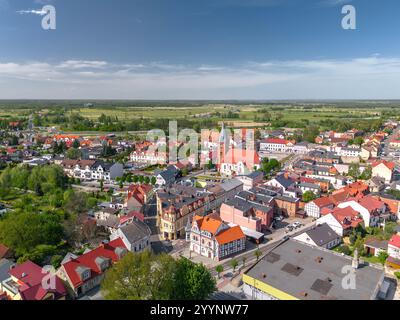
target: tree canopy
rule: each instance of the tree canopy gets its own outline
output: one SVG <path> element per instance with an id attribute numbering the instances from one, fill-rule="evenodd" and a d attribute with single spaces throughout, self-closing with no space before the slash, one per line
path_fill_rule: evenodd
<path id="1" fill-rule="evenodd" d="M 111 300 L 168 300 L 172 299 L 179 300 L 200 300 L 206 298 L 215 291 L 215 280 L 204 265 L 198 265 L 186 259 L 182 258 L 177 261 L 167 254 L 155 255 L 147 251 L 142 253 L 129 253 L 109 270 L 108 270 L 102 283 L 102 291 L 106 299 Z"/>

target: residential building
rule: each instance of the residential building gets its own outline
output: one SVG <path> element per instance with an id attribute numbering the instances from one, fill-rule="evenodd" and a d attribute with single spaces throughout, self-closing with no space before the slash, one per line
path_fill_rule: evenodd
<path id="1" fill-rule="evenodd" d="M 204 217 L 196 215 L 193 219 L 192 226 L 188 237 L 190 240 L 190 250 L 198 254 L 217 261 L 221 260 L 245 250 L 246 241 L 246 237 L 239 226 L 231 227 L 224 223 L 222 221 L 217 215 L 213 214 Z"/>
<path id="2" fill-rule="evenodd" d="M 119 228 L 115 233 L 111 235 L 111 240 L 115 240 L 119 238 L 122 239 L 123 242 L 128 251 L 136 253 L 141 252 L 145 250 L 151 250 L 151 231 L 149 227 L 145 223 L 135 219 L 132 222 L 126 225 Z"/>
<path id="3" fill-rule="evenodd" d="M 340 152 L 338 154 L 343 157 L 360 157 L 362 152 L 361 148 L 355 147 L 343 147 L 345 148 L 341 148 Z"/>
<path id="4" fill-rule="evenodd" d="M 118 177 L 123 177 L 123 165 L 119 163 L 106 163 L 102 161 L 88 160 L 63 160 L 61 164 L 66 174 L 71 177 L 84 180 L 95 180 L 100 181 L 102 180 L 108 182 L 115 180 Z"/>
<path id="5" fill-rule="evenodd" d="M 393 173 L 395 168 L 395 164 L 396 163 L 383 160 L 382 161 L 378 161 L 373 163 L 372 166 L 372 177 L 376 177 L 383 178 L 387 184 L 391 183 L 393 179 Z"/>
<path id="6" fill-rule="evenodd" d="M 381 149 L 380 144 L 379 142 L 367 142 L 369 143 L 365 143 L 361 148 L 361 153 L 360 155 L 361 159 L 366 161 L 370 159 L 376 159 L 378 156 Z"/>
<path id="7" fill-rule="evenodd" d="M 292 152 L 294 146 L 294 142 L 282 139 L 276 138 L 270 138 L 263 140 L 260 144 L 260 152 L 279 153 L 287 153 Z"/>
<path id="8" fill-rule="evenodd" d="M 360 226 L 364 228 L 364 221 L 360 214 L 351 207 L 347 207 L 345 208 L 336 208 L 332 210 L 326 209 L 326 213 L 324 212 L 322 216 L 316 221 L 317 225 L 326 224 L 340 236 L 342 237 L 347 235 L 351 233 L 353 229 L 355 229 Z"/>
<path id="9" fill-rule="evenodd" d="M 154 193 L 153 188 L 151 185 L 141 184 L 139 185 L 133 185 L 129 186 L 127 197 L 126 196 L 124 207 L 128 209 L 128 211 L 131 211 L 142 212 L 145 204 L 153 197 Z"/>
<path id="10" fill-rule="evenodd" d="M 388 241 L 384 240 L 380 240 L 375 238 L 367 238 L 364 244 L 364 248 L 366 252 L 366 254 L 371 255 L 377 257 L 382 253 L 387 253 L 388 249 Z"/>
<path id="11" fill-rule="evenodd" d="M 262 183 L 264 176 L 264 174 L 263 173 L 259 171 L 256 171 L 249 174 L 245 175 L 238 176 L 235 178 L 243 183 L 243 189 L 247 191 L 253 188 L 259 184 Z"/>
<path id="12" fill-rule="evenodd" d="M 359 199 L 350 200 L 338 204 L 338 208 L 345 208 L 350 207 L 361 214 L 362 218 L 363 218 L 365 227 L 377 227 L 380 221 L 380 216 L 386 212 L 386 207 L 385 203 L 371 196 L 366 196 Z"/>
<path id="13" fill-rule="evenodd" d="M 329 250 L 337 246 L 341 243 L 342 239 L 327 223 L 317 225 L 311 229 L 293 238 L 296 240 L 312 246 L 321 247 Z"/>
<path id="14" fill-rule="evenodd" d="M 197 215 L 202 216 L 215 209 L 216 195 L 203 190 L 175 185 L 174 186 L 160 190 L 156 193 L 157 205 L 157 223 L 160 229 L 163 239 L 175 240 L 185 236 L 185 227 L 192 221 L 194 216 Z"/>
<path id="15" fill-rule="evenodd" d="M 393 235 L 388 244 L 388 254 L 389 256 L 387 260 L 387 266 L 388 266 L 395 269 L 400 269 L 400 234 L 395 234 L 397 235 Z"/>
<path id="16" fill-rule="evenodd" d="M 320 195 L 321 191 L 321 187 L 317 184 L 304 182 L 297 185 L 297 186 L 301 191 L 303 194 L 307 192 L 313 192 L 316 196 Z"/>
<path id="17" fill-rule="evenodd" d="M 177 171 L 170 167 L 165 170 L 161 171 L 156 177 L 156 184 L 159 186 L 166 186 L 170 185 L 174 183 L 177 177 Z"/>
<path id="18" fill-rule="evenodd" d="M 65 300 L 67 295 L 67 291 L 63 283 L 60 278 L 54 275 L 51 275 L 49 270 L 46 270 L 30 261 L 27 261 L 21 264 L 13 266 L 8 272 L 9 273 L 9 277 L 1 282 L 0 287 L 0 291 L 4 292 L 9 300 L 34 300 L 38 301 L 49 300 Z M 53 286 L 44 287 L 43 283 L 52 284 Z"/>
<path id="19" fill-rule="evenodd" d="M 310 145 L 309 143 L 304 141 L 296 144 L 291 148 L 293 153 L 296 154 L 301 154 L 306 155 L 310 150 Z M 289 149 L 290 151 L 290 148 Z"/>
<path id="20" fill-rule="evenodd" d="M 62 265 L 57 272 L 58 276 L 68 285 L 72 296 L 79 297 L 91 290 L 99 286 L 103 278 L 106 271 L 116 262 L 125 256 L 128 251 L 122 239 L 118 238 L 110 242 L 106 242 L 95 249 L 87 252 L 75 259 L 71 259 Z"/>
<path id="21" fill-rule="evenodd" d="M 289 188 L 290 187 L 295 185 L 297 183 L 294 180 L 286 178 L 284 174 L 282 174 L 267 182 L 266 185 L 274 187 L 279 188 L 284 192 L 288 190 Z"/>
<path id="22" fill-rule="evenodd" d="M 287 196 L 278 195 L 274 197 L 275 207 L 275 213 L 280 216 L 288 217 L 293 218 L 298 214 L 300 205 L 300 199 L 298 198 L 289 197 Z"/>
<path id="23" fill-rule="evenodd" d="M 321 197 L 310 202 L 305 205 L 305 211 L 308 217 L 319 218 L 321 217 L 321 210 L 324 208 L 333 209 L 335 205 L 330 197 Z"/>
<path id="24" fill-rule="evenodd" d="M 130 160 L 135 163 L 145 164 L 150 165 L 154 165 L 158 164 L 163 165 L 167 163 L 168 157 L 166 152 L 162 152 L 150 151 L 146 150 L 148 151 L 133 151 L 130 156 Z"/>
<path id="25" fill-rule="evenodd" d="M 271 226 L 274 214 L 274 210 L 273 206 L 270 206 L 272 198 L 271 197 L 269 203 L 264 202 L 263 199 L 255 194 L 249 193 L 247 197 L 243 199 L 240 194 L 233 199 L 223 203 L 220 209 L 220 215 L 222 220 L 227 223 L 231 223 L 254 231 L 261 232 L 268 229 Z M 242 193 L 247 195 L 245 191 Z"/>

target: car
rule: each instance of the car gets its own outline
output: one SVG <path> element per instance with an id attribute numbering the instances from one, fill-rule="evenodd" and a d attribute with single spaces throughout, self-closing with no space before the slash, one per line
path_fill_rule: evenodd
<path id="1" fill-rule="evenodd" d="M 305 225 L 299 222 L 295 222 L 293 225 L 294 228 L 297 229 L 298 229 L 304 226 Z"/>
<path id="2" fill-rule="evenodd" d="M 291 232 L 295 229 L 294 228 L 292 225 L 288 225 L 290 226 L 287 226 L 285 230 L 286 230 L 287 233 Z"/>
<path id="3" fill-rule="evenodd" d="M 274 220 L 279 221 L 283 221 L 284 218 L 281 216 L 277 217 L 275 217 Z"/>

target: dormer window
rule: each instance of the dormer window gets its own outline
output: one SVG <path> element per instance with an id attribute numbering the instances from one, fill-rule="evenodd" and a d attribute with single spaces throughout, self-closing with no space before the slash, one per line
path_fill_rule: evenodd
<path id="1" fill-rule="evenodd" d="M 109 267 L 109 259 L 102 257 L 97 257 L 95 260 L 95 262 L 98 268 L 103 272 Z"/>
<path id="2" fill-rule="evenodd" d="M 82 282 L 83 281 L 87 281 L 91 276 L 91 270 L 88 268 L 84 266 L 80 266 L 76 268 L 76 271 L 79 276 Z"/>

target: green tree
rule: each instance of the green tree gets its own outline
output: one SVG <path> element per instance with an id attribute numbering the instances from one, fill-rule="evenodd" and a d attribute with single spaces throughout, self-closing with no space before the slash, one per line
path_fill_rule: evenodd
<path id="1" fill-rule="evenodd" d="M 305 203 L 308 203 L 316 199 L 317 197 L 318 196 L 311 191 L 306 191 L 303 195 L 303 197 L 302 198 Z"/>
<path id="2" fill-rule="evenodd" d="M 164 254 L 157 256 L 148 251 L 141 253 L 129 253 L 110 269 L 106 273 L 105 277 L 101 285 L 101 289 L 104 295 L 107 300 L 163 300 L 170 299 L 173 285 L 176 263 L 172 257 Z"/>
<path id="3" fill-rule="evenodd" d="M 384 265 L 385 265 L 386 261 L 389 256 L 387 252 L 380 252 L 378 256 L 378 258 L 381 264 Z"/>
<path id="4" fill-rule="evenodd" d="M 79 140 L 75 139 L 72 145 L 72 148 L 77 149 L 80 147 L 80 143 Z"/>
<path id="5" fill-rule="evenodd" d="M 56 269 L 58 269 L 60 266 L 63 259 L 63 256 L 59 255 L 56 255 L 52 256 L 52 257 L 50 261 L 51 265 Z"/>
<path id="6" fill-rule="evenodd" d="M 354 144 L 359 146 L 361 147 L 364 143 L 364 139 L 361 137 L 356 137 L 354 140 Z"/>
<path id="7" fill-rule="evenodd" d="M 372 175 L 372 170 L 371 166 L 368 166 L 363 172 L 360 176 L 359 178 L 362 180 L 367 180 L 371 179 Z"/>
<path id="8" fill-rule="evenodd" d="M 349 168 L 348 175 L 353 178 L 357 180 L 360 176 L 360 168 L 359 164 L 355 163 L 353 164 L 351 164 Z"/>
<path id="9" fill-rule="evenodd" d="M 154 186 L 155 185 L 157 181 L 156 177 L 153 176 L 151 179 L 151 184 Z"/>
<path id="10" fill-rule="evenodd" d="M 185 258 L 182 258 L 177 261 L 173 291 L 172 290 L 171 298 L 175 300 L 206 300 L 216 289 L 216 282 L 207 268 L 201 264 L 196 264 Z"/>
<path id="11" fill-rule="evenodd" d="M 262 254 L 262 253 L 258 248 L 254 253 L 254 254 L 256 258 L 258 262 L 260 258 Z"/>
<path id="12" fill-rule="evenodd" d="M 185 177 L 189 174 L 189 172 L 187 168 L 186 167 L 182 169 L 182 176 Z"/>
<path id="13" fill-rule="evenodd" d="M 232 259 L 230 262 L 230 266 L 232 267 L 233 271 L 234 272 L 235 272 L 237 267 L 238 267 L 239 264 L 237 260 L 236 259 Z"/>
<path id="14" fill-rule="evenodd" d="M 67 159 L 77 160 L 81 158 L 81 151 L 78 149 L 74 148 L 70 148 L 67 152 L 66 155 Z"/>
<path id="15" fill-rule="evenodd" d="M 346 255 L 350 255 L 351 253 L 351 252 L 350 248 L 346 245 L 343 245 L 339 247 L 338 250 L 341 254 L 342 253 Z"/>
<path id="16" fill-rule="evenodd" d="M 315 143 L 315 140 L 318 135 L 319 135 L 320 131 L 319 132 L 319 127 L 315 126 L 311 125 L 313 126 L 306 127 L 304 131 L 303 137 L 305 141 L 307 141 L 311 143 Z"/>
<path id="17" fill-rule="evenodd" d="M 39 245 L 56 245 L 61 241 L 63 234 L 63 230 L 60 219 L 57 215 L 44 213 L 40 214 L 35 213 L 21 212 L 16 211 L 11 214 L 7 214 L 0 222 L 0 242 L 13 249 L 18 257 L 28 253 L 32 253 L 35 248 Z"/>
<path id="18" fill-rule="evenodd" d="M 216 273 L 217 271 L 218 277 L 219 278 L 220 278 L 220 274 L 224 271 L 224 269 L 223 265 L 217 265 L 215 268 Z"/>

